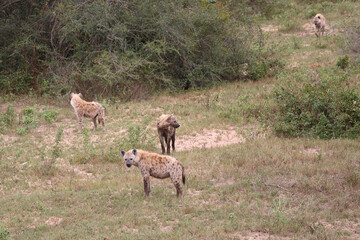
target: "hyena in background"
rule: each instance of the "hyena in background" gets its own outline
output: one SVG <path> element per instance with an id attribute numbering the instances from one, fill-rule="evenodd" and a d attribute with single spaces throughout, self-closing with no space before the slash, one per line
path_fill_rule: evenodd
<path id="1" fill-rule="evenodd" d="M 325 27 L 326 21 L 325 17 L 321 14 L 316 14 L 314 18 L 315 32 L 315 34 L 318 38 L 320 35 L 320 34 L 324 35 L 325 31 Z"/>
<path id="2" fill-rule="evenodd" d="M 172 141 L 172 146 L 173 152 L 175 149 L 175 136 L 176 128 L 180 127 L 180 124 L 177 123 L 175 116 L 171 115 L 167 115 L 163 114 L 164 115 L 161 115 L 157 123 L 157 128 L 161 145 L 162 150 L 162 154 L 165 154 L 164 137 L 167 145 L 167 154 L 170 154 L 170 141 Z"/>
<path id="3" fill-rule="evenodd" d="M 79 132 L 83 131 L 82 130 L 82 122 L 84 117 L 93 119 L 94 127 L 94 131 L 96 130 L 97 126 L 96 118 L 98 118 L 99 124 L 101 123 L 103 127 L 104 131 L 105 129 L 105 123 L 104 116 L 105 118 L 104 108 L 102 105 L 96 102 L 87 102 L 82 99 L 82 94 L 71 93 L 70 96 L 70 102 L 72 106 L 73 107 L 78 120 L 79 128 Z"/>
<path id="4" fill-rule="evenodd" d="M 185 185 L 185 174 L 183 165 L 179 161 L 172 157 L 158 154 L 152 153 L 134 149 L 127 152 L 121 150 L 121 155 L 124 159 L 127 167 L 131 167 L 133 165 L 139 168 L 141 174 L 144 182 L 144 186 L 145 196 L 150 196 L 150 176 L 157 178 L 162 179 L 170 177 L 176 189 L 177 193 L 177 197 L 181 198 L 183 193 L 181 185 L 181 180 Z"/>

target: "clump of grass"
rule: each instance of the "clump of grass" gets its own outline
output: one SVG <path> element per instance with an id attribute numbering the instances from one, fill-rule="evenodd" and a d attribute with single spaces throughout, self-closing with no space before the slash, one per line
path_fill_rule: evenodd
<path id="1" fill-rule="evenodd" d="M 5 240 L 9 239 L 10 235 L 9 231 L 8 230 L 4 228 L 2 224 L 0 224 L 0 240 Z"/>
<path id="2" fill-rule="evenodd" d="M 293 49 L 300 49 L 301 47 L 301 42 L 300 38 L 296 37 L 297 36 L 292 36 L 291 38 L 293 45 Z"/>
<path id="3" fill-rule="evenodd" d="M 8 128 L 12 126 L 15 120 L 16 115 L 12 106 L 8 104 L 7 109 L 5 114 L 0 114 L 0 133 L 1 133 L 5 132 Z"/>
<path id="4" fill-rule="evenodd" d="M 282 32 L 286 33 L 302 31 L 303 29 L 300 22 L 298 20 L 294 19 L 288 19 L 284 21 L 279 29 L 280 32 Z"/>
<path id="5" fill-rule="evenodd" d="M 47 157 L 47 153 L 45 150 L 45 146 L 41 147 L 39 150 L 41 162 L 38 164 L 37 168 L 37 172 L 42 176 L 54 176 L 56 172 L 55 163 L 56 159 L 60 157 L 62 152 L 60 143 L 61 141 L 62 136 L 64 127 L 60 127 L 57 132 L 55 138 L 55 144 L 52 149 L 49 157 Z"/>
<path id="6" fill-rule="evenodd" d="M 150 136 L 150 131 L 148 127 L 152 119 L 153 118 L 149 117 L 144 119 L 142 125 L 137 125 L 131 126 L 128 128 L 127 135 L 128 136 L 124 137 L 119 146 L 122 150 L 123 149 L 127 150 L 131 148 L 148 149 L 153 149 L 155 145 L 155 137 Z"/>

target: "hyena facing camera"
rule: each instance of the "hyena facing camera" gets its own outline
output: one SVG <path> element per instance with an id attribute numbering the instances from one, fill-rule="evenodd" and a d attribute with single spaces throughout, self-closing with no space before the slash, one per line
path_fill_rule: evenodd
<path id="1" fill-rule="evenodd" d="M 167 154 L 170 154 L 170 143 L 172 140 L 172 146 L 173 152 L 175 149 L 175 136 L 176 128 L 180 127 L 180 125 L 176 120 L 175 116 L 171 115 L 167 115 L 163 114 L 164 115 L 161 115 L 157 123 L 157 128 L 160 141 L 162 150 L 162 154 L 164 154 L 165 153 L 164 138 L 167 145 Z"/>
<path id="2" fill-rule="evenodd" d="M 324 34 L 325 32 L 325 27 L 326 21 L 325 17 L 321 14 L 316 14 L 314 18 L 315 32 L 315 34 L 318 38 L 319 37 L 321 33 L 323 37 Z"/>

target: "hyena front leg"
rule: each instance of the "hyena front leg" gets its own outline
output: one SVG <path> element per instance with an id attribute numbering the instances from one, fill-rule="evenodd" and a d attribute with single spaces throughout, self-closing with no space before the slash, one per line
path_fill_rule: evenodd
<path id="1" fill-rule="evenodd" d="M 150 177 L 148 176 L 144 176 L 143 178 L 144 184 L 144 189 L 145 195 L 147 198 L 150 194 Z"/>
<path id="2" fill-rule="evenodd" d="M 170 144 L 171 138 L 168 134 L 166 138 L 167 148 L 167 154 L 170 155 L 170 150 L 171 142 Z"/>
<path id="3" fill-rule="evenodd" d="M 164 139 L 163 135 L 159 132 L 159 137 L 161 145 L 162 150 L 162 154 L 166 153 L 165 152 Z"/>
<path id="4" fill-rule="evenodd" d="M 175 150 L 175 130 L 171 138 L 172 142 L 172 148 L 174 152 Z"/>
<path id="5" fill-rule="evenodd" d="M 97 125 L 97 115 L 91 120 L 93 120 L 94 126 L 94 131 L 96 131 Z"/>
<path id="6" fill-rule="evenodd" d="M 78 116 L 78 130 L 80 134 L 82 131 L 82 125 L 83 117 L 82 116 Z"/>

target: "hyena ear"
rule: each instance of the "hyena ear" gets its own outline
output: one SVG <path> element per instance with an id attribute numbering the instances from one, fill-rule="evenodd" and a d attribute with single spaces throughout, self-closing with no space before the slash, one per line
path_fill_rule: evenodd
<path id="1" fill-rule="evenodd" d="M 169 122 L 171 122 L 172 117 L 174 116 L 172 115 L 170 115 L 167 119 L 166 121 Z"/>
<path id="2" fill-rule="evenodd" d="M 70 97 L 69 95 L 70 100 L 71 100 L 74 94 L 75 93 L 70 93 Z"/>
<path id="3" fill-rule="evenodd" d="M 81 98 L 83 98 L 83 95 L 80 93 L 77 95 Z"/>
<path id="4" fill-rule="evenodd" d="M 121 152 L 121 156 L 124 157 L 125 155 L 125 151 L 122 150 Z"/>
<path id="5" fill-rule="evenodd" d="M 133 149 L 132 152 L 136 157 L 137 154 L 137 150 L 135 149 Z"/>

